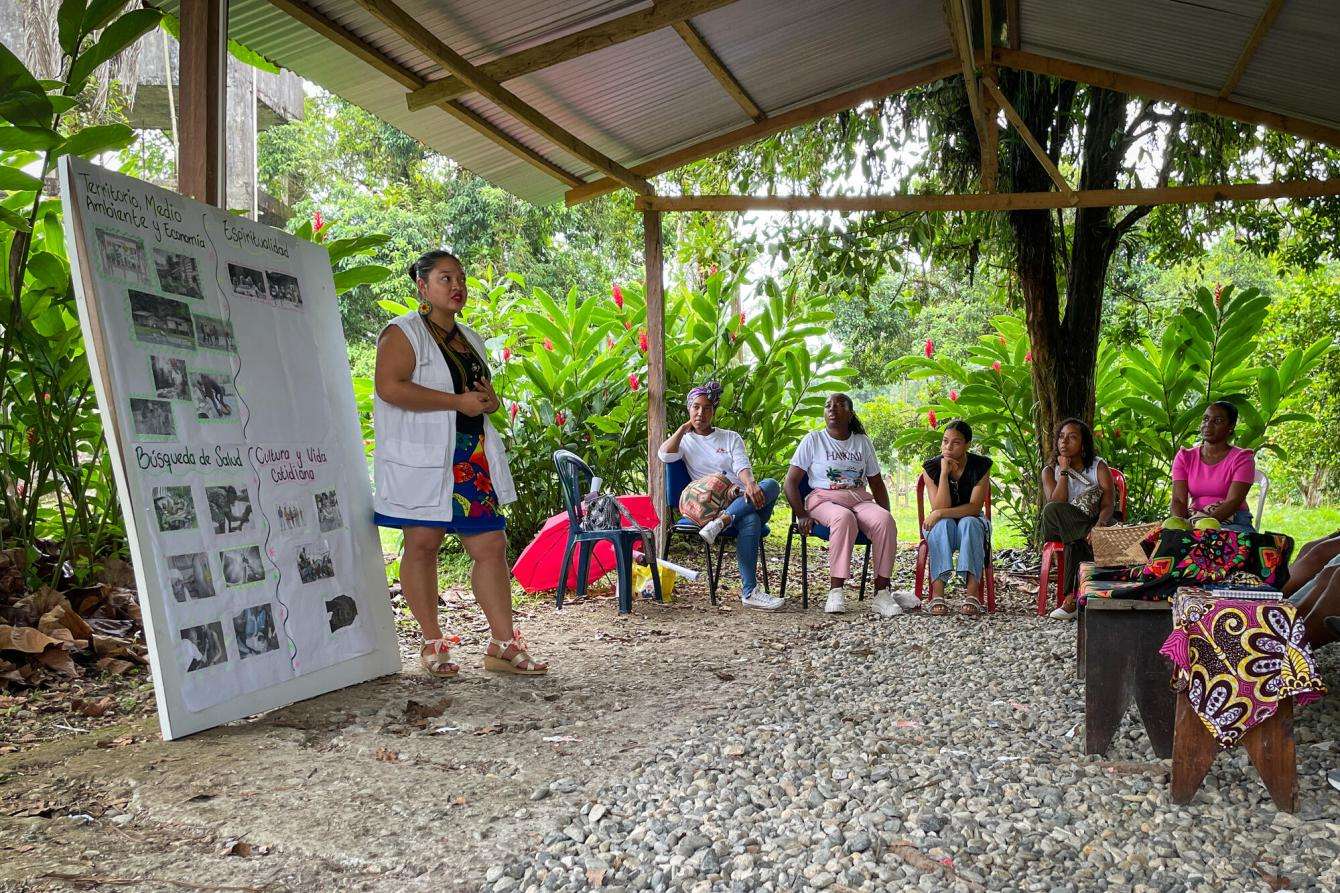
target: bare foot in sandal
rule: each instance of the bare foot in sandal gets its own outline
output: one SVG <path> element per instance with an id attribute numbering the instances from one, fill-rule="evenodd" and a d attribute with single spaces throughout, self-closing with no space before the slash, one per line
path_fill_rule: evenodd
<path id="1" fill-rule="evenodd" d="M 522 636 L 519 628 L 515 628 L 510 642 L 491 638 L 484 659 L 484 668 L 489 671 L 527 676 L 547 675 L 549 665 L 534 660 L 528 653 L 528 647 Z"/>
<path id="2" fill-rule="evenodd" d="M 426 640 L 421 647 L 420 662 L 429 675 L 439 678 L 453 678 L 459 673 L 460 666 L 449 659 L 451 646 L 460 644 L 461 640 L 458 636 L 451 636 L 437 639 Z"/>

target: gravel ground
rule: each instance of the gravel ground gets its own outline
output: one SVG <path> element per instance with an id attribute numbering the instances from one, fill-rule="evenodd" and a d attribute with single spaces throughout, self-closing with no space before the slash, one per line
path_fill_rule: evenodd
<path id="1" fill-rule="evenodd" d="M 628 773 L 601 784 L 579 809 L 556 818 L 539 848 L 489 870 L 488 890 L 574 890 L 597 886 L 662 890 L 920 889 L 925 890 L 1340 890 L 1340 795 L 1326 785 L 1325 772 L 1340 765 L 1340 711 L 1333 696 L 1300 712 L 1296 726 L 1301 809 L 1295 817 L 1276 811 L 1241 750 L 1220 756 L 1192 806 L 1178 807 L 1168 799 L 1168 761 L 1156 760 L 1140 723 L 1129 717 L 1107 757 L 1086 757 L 1082 751 L 1083 685 L 1073 678 L 1073 625 L 1039 621 L 1018 608 L 984 621 L 916 616 L 880 620 L 859 609 L 853 621 L 826 625 L 804 646 L 773 654 L 740 671 L 747 682 L 734 706 L 699 719 L 680 740 L 666 741 Z M 1338 654 L 1322 654 L 1323 673 L 1334 681 Z"/>

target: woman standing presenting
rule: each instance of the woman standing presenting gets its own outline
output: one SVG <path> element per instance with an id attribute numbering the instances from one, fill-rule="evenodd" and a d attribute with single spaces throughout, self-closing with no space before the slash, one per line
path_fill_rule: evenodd
<path id="1" fill-rule="evenodd" d="M 393 319 L 379 335 L 375 371 L 374 426 L 375 523 L 403 530 L 404 546 L 400 577 L 404 595 L 424 635 L 420 662 L 432 676 L 454 677 L 460 669 L 448 653 L 459 637 L 443 637 L 438 620 L 437 566 L 439 548 L 446 532 L 456 533 L 472 561 L 472 590 L 488 621 L 492 636 L 484 658 L 484 669 L 521 675 L 541 675 L 549 668 L 531 658 L 519 630 L 513 626 L 504 519 L 499 506 L 515 501 L 516 495 L 502 441 L 487 416 L 501 404 L 492 386 L 481 337 L 456 320 L 467 300 L 466 276 L 460 261 L 447 251 L 430 251 L 408 268 L 420 296 L 419 310 Z"/>

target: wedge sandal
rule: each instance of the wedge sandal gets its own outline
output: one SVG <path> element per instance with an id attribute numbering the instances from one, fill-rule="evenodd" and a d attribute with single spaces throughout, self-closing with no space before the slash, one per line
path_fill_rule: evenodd
<path id="1" fill-rule="evenodd" d="M 513 638 L 509 641 L 502 641 L 491 638 L 484 658 L 484 667 L 486 671 L 526 676 L 535 676 L 547 674 L 548 665 L 534 660 L 528 653 L 528 646 L 522 637 L 520 629 L 515 628 Z"/>
<path id="2" fill-rule="evenodd" d="M 453 678 L 460 672 L 460 666 L 450 660 L 450 650 L 452 646 L 459 645 L 461 641 L 460 636 L 451 636 L 438 639 L 426 640 L 421 647 L 420 662 L 422 666 L 429 675 L 439 678 Z"/>

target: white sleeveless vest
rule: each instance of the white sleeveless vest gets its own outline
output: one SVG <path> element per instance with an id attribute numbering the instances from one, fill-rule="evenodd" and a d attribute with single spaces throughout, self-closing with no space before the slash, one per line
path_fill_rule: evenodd
<path id="1" fill-rule="evenodd" d="M 391 517 L 430 521 L 452 521 L 454 478 L 452 468 L 455 446 L 457 413 L 453 411 L 409 411 L 389 403 L 374 392 L 374 510 Z M 418 312 L 411 312 L 391 320 L 408 338 L 417 359 L 411 382 L 447 393 L 455 393 L 450 368 Z M 494 490 L 501 506 L 516 501 L 515 487 L 501 438 L 485 414 L 484 419 L 484 447 Z M 472 329 L 460 324 L 459 329 L 481 358 L 487 355 L 482 339 Z"/>

